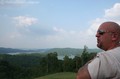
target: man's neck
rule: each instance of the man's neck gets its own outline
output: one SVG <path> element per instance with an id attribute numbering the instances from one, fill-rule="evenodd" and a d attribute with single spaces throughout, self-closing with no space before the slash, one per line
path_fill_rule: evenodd
<path id="1" fill-rule="evenodd" d="M 113 45 L 109 48 L 107 48 L 109 49 L 105 51 L 107 51 L 115 48 L 120 47 L 120 43 L 118 43 Z"/>

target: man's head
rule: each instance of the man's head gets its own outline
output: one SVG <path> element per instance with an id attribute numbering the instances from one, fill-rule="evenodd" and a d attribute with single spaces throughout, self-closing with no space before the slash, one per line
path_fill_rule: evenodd
<path id="1" fill-rule="evenodd" d="M 119 44 L 120 46 L 119 41 L 120 43 L 120 27 L 117 23 L 113 22 L 106 22 L 102 23 L 99 27 L 96 35 L 97 39 L 97 46 L 102 49 L 106 51 L 107 50 L 112 49 L 118 46 Z"/>

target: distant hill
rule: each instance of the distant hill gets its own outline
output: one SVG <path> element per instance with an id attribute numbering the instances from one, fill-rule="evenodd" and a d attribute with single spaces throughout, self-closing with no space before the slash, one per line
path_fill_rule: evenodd
<path id="1" fill-rule="evenodd" d="M 74 55 L 81 55 L 81 54 L 83 51 L 83 49 L 71 48 L 58 48 L 44 49 L 35 49 L 27 50 L 29 49 L 24 50 L 22 49 L 8 48 L 0 47 L 0 54 L 13 53 L 44 53 L 44 54 L 56 52 L 59 54 L 57 55 L 63 55 L 61 56 L 69 55 L 67 56 Z M 95 52 L 96 53 L 102 51 L 99 49 L 88 49 L 87 51 L 91 53 L 91 52 Z"/>
<path id="2" fill-rule="evenodd" d="M 44 52 L 48 50 L 49 49 L 29 49 L 31 50 L 25 49 L 27 50 L 23 49 L 19 49 L 13 48 L 8 48 L 0 47 L 0 54 L 3 53 L 1 54 L 10 53 L 19 53 L 17 52 L 22 53 L 35 52 L 36 53 L 40 52 Z"/>
<path id="3" fill-rule="evenodd" d="M 60 55 L 65 55 L 63 56 L 68 55 L 78 55 L 82 54 L 83 50 L 84 49 L 71 48 L 52 48 L 54 49 L 50 49 L 46 51 L 46 53 L 50 53 L 57 52 L 59 56 Z M 90 53 L 92 52 L 96 53 L 102 51 L 99 49 L 90 49 L 86 50 Z"/>
<path id="4" fill-rule="evenodd" d="M 70 72 L 61 72 L 63 73 L 59 73 L 48 75 L 42 77 L 36 78 L 34 79 L 75 79 L 76 77 L 76 73 Z"/>

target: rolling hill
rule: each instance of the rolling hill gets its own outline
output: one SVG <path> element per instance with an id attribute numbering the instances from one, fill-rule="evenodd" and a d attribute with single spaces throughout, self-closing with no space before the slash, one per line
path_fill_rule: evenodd
<path id="1" fill-rule="evenodd" d="M 63 56 L 67 55 L 68 56 L 72 55 L 76 56 L 77 55 L 81 55 L 83 51 L 83 49 L 71 48 L 52 48 L 54 49 L 50 49 L 46 51 L 46 53 L 57 52 L 59 56 L 60 55 L 61 56 L 62 55 Z M 90 53 L 92 52 L 96 53 L 102 51 L 99 49 L 90 49 L 86 50 Z"/>
<path id="2" fill-rule="evenodd" d="M 51 48 L 47 49 L 31 49 L 27 50 L 29 49 L 24 50 L 26 49 L 22 49 L 8 48 L 0 47 L 0 54 L 4 54 L 13 53 L 17 53 L 15 54 L 19 53 L 17 54 L 27 53 L 25 54 L 30 53 L 42 53 L 46 54 L 50 53 L 57 52 L 58 55 L 61 56 L 65 56 L 65 55 L 69 56 L 74 55 L 74 56 L 79 55 L 81 55 L 83 51 L 83 49 L 71 48 L 53 48 L 49 49 Z M 90 53 L 92 52 L 96 53 L 102 51 L 99 49 L 90 49 L 86 50 Z"/>
<path id="3" fill-rule="evenodd" d="M 11 48 L 0 47 L 0 54 L 3 53 L 1 54 L 12 53 L 19 53 L 17 52 L 22 53 L 28 53 L 31 52 L 38 53 L 42 52 L 40 53 L 47 51 L 49 49 L 23 49 Z"/>

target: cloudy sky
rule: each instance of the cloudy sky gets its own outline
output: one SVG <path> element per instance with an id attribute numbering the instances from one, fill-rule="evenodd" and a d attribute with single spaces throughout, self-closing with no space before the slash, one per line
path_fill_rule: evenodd
<path id="1" fill-rule="evenodd" d="M 21 48 L 64 48 L 68 47 L 73 48 L 83 48 L 85 44 L 89 48 L 97 48 L 96 45 L 96 36 L 95 38 L 96 31 L 98 27 L 102 22 L 107 21 L 114 21 L 120 24 L 120 0 L 0 0 L 0 47 Z"/>

